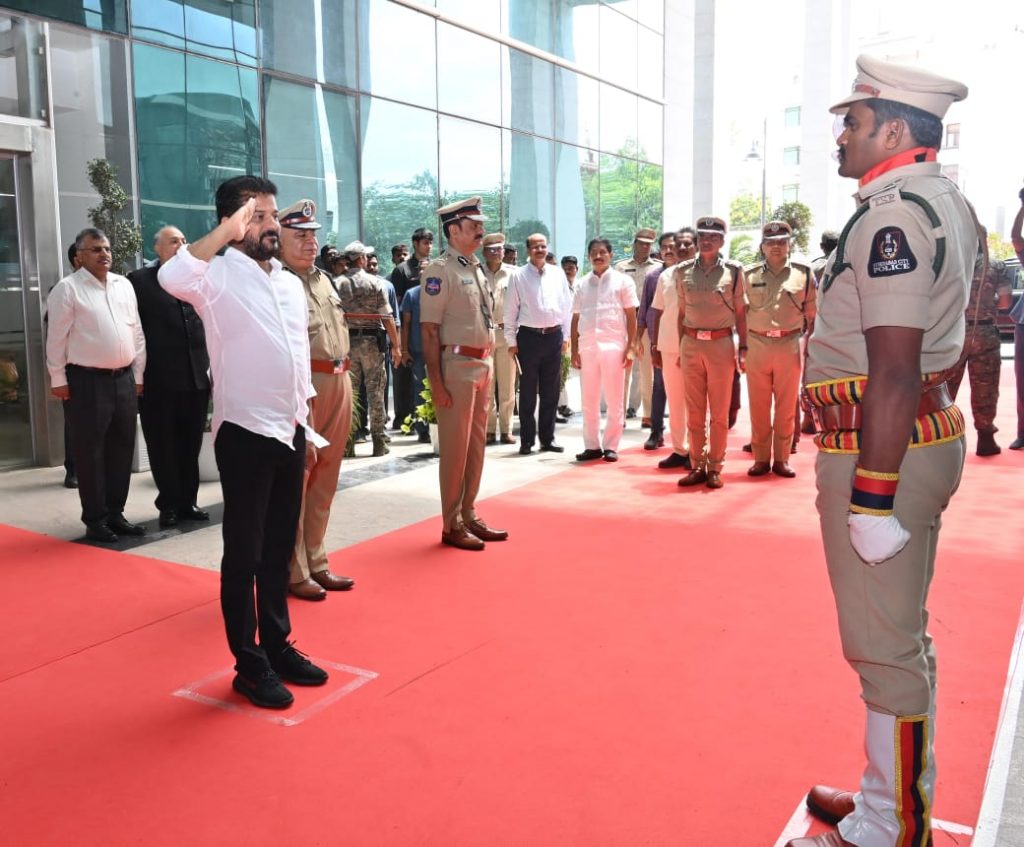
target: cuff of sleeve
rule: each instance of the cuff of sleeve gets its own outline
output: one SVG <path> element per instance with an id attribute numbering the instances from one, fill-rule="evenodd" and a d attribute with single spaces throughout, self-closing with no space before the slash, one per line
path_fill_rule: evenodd
<path id="1" fill-rule="evenodd" d="M 861 304 L 862 329 L 866 330 L 879 326 L 897 326 L 925 330 L 928 325 L 928 312 L 929 298 L 925 295 L 884 291 L 876 294 L 862 297 Z"/>

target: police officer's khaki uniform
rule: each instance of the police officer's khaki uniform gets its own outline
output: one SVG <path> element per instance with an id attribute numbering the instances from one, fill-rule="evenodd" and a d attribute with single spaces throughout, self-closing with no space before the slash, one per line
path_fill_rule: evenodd
<path id="1" fill-rule="evenodd" d="M 752 453 L 755 461 L 786 463 L 791 452 L 796 422 L 795 415 L 801 372 L 801 353 L 800 340 L 807 322 L 813 321 L 815 313 L 815 289 L 811 269 L 802 263 L 788 262 L 777 275 L 764 262 L 747 268 L 744 273 L 744 289 L 747 308 L 747 340 L 746 375 L 750 405 Z"/>
<path id="2" fill-rule="evenodd" d="M 645 340 L 642 354 L 635 360 L 631 369 L 627 370 L 624 389 L 627 407 L 636 410 L 643 409 L 642 417 L 650 418 L 653 387 L 653 366 L 651 358 L 650 344 Z M 641 264 L 631 257 L 615 264 L 614 269 L 625 274 L 631 278 L 635 286 L 638 302 L 642 301 L 646 276 L 653 270 L 662 266 L 661 262 L 650 257 Z"/>
<path id="3" fill-rule="evenodd" d="M 330 443 L 315 450 L 307 448 L 303 501 L 291 565 L 290 583 L 305 581 L 311 574 L 328 570 L 328 557 L 324 541 L 332 503 L 336 491 L 340 468 L 351 428 L 352 412 L 352 392 L 349 374 L 349 334 L 342 306 L 329 277 L 314 266 L 306 273 L 295 273 L 303 282 L 308 306 L 308 329 L 313 386 L 317 394 L 310 402 L 310 426 Z"/>
<path id="4" fill-rule="evenodd" d="M 680 456 L 688 456 L 685 381 L 685 373 L 681 362 L 678 323 L 678 296 L 672 268 L 667 268 L 659 277 L 651 307 L 661 312 L 656 346 L 662 357 L 662 371 L 669 412 L 669 428 L 673 451 Z"/>
<path id="5" fill-rule="evenodd" d="M 693 469 L 720 472 L 723 466 L 728 432 L 728 421 L 733 379 L 736 368 L 736 350 L 733 337 L 737 307 L 742 308 L 743 271 L 740 265 L 719 256 L 708 270 L 701 267 L 699 257 L 676 266 L 673 270 L 679 308 L 683 316 L 684 331 L 680 338 L 680 354 L 684 375 L 691 462 Z"/>
<path id="6" fill-rule="evenodd" d="M 441 368 L 445 386 L 452 398 L 451 407 L 436 407 L 440 444 L 439 471 L 444 532 L 453 532 L 464 522 L 476 519 L 475 504 L 483 468 L 487 418 L 493 390 L 493 373 L 491 358 L 494 348 L 492 306 L 484 275 L 477 259 L 451 251 L 425 265 L 421 274 L 420 322 L 438 324 L 441 353 Z"/>
<path id="7" fill-rule="evenodd" d="M 504 302 L 510 274 L 514 271 L 515 267 L 503 263 L 493 274 L 484 263 L 480 266 L 486 280 L 486 286 L 493 304 L 492 320 L 496 327 L 494 352 L 493 356 L 494 378 L 497 394 L 497 405 L 492 401 L 488 411 L 487 430 L 488 435 L 494 435 L 500 429 L 501 435 L 512 436 L 512 421 L 515 399 L 515 361 L 508 353 L 507 341 L 504 336 Z"/>

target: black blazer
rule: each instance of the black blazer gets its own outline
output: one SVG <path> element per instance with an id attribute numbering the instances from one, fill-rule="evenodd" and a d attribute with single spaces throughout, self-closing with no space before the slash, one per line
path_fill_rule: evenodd
<path id="1" fill-rule="evenodd" d="M 158 266 L 142 267 L 128 274 L 136 294 L 139 313 L 146 342 L 147 362 L 144 377 L 145 391 L 180 391 L 210 389 L 209 360 L 202 321 L 192 306 L 172 296 L 160 286 L 157 275 Z"/>

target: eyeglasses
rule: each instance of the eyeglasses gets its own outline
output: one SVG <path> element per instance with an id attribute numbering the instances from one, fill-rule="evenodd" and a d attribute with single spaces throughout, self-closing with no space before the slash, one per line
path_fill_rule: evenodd
<path id="1" fill-rule="evenodd" d="M 484 252 L 489 253 L 493 253 L 495 254 L 504 252 L 504 247 L 500 246 L 488 246 L 484 248 Z"/>

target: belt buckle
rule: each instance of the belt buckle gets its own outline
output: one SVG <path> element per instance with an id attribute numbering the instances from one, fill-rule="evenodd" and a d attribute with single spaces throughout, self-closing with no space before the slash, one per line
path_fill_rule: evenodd
<path id="1" fill-rule="evenodd" d="M 696 333 L 697 340 L 703 341 L 707 341 L 712 340 L 712 332 L 709 330 L 698 330 Z"/>
<path id="2" fill-rule="evenodd" d="M 338 374 L 344 372 L 344 360 L 340 359 L 332 359 L 333 374 Z"/>
<path id="3" fill-rule="evenodd" d="M 779 329 L 772 329 L 767 331 L 767 337 L 772 338 L 779 338 L 783 337 L 783 331 Z"/>

